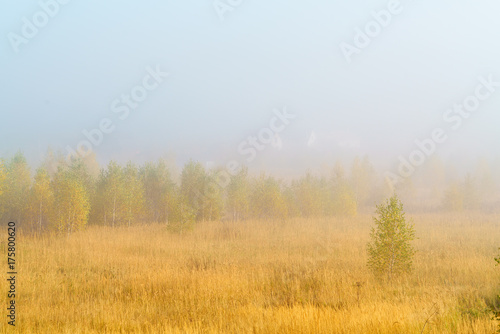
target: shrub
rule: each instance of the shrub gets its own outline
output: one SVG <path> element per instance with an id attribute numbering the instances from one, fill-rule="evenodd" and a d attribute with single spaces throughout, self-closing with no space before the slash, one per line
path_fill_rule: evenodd
<path id="1" fill-rule="evenodd" d="M 415 239 L 415 233 L 413 224 L 406 222 L 403 206 L 397 195 L 393 195 L 385 204 L 378 205 L 376 212 L 379 216 L 373 218 L 376 225 L 371 232 L 371 241 L 368 245 L 368 253 L 369 255 L 368 266 L 378 278 L 386 276 L 390 282 L 393 277 L 403 273 L 409 273 L 412 269 L 412 262 L 415 251 L 410 242 Z"/>

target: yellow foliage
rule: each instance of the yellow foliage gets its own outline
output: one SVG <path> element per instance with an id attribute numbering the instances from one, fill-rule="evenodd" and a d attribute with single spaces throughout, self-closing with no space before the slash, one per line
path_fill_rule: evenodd
<path id="1" fill-rule="evenodd" d="M 55 203 L 54 216 L 52 220 L 53 227 L 60 232 L 65 232 L 69 234 L 73 232 L 81 229 L 87 224 L 90 207 L 88 197 L 84 187 L 80 182 L 71 175 L 61 171 L 61 176 L 56 180 L 55 195 Z"/>

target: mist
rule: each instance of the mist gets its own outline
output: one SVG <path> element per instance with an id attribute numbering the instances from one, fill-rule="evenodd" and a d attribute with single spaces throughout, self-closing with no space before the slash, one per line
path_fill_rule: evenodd
<path id="1" fill-rule="evenodd" d="M 244 2 L 231 8 L 217 6 L 208 2 L 199 4 L 154 2 L 141 4 L 90 1 L 62 3 L 46 23 L 36 15 L 45 9 L 35 2 L 14 3 L 1 13 L 0 26 L 5 36 L 1 62 L 2 118 L 0 156 L 11 156 L 21 149 L 32 165 L 38 164 L 48 148 L 68 154 L 83 141 L 92 142 L 83 134 L 98 129 L 102 119 L 110 119 L 113 129 L 89 147 L 102 165 L 114 160 L 124 163 L 129 160 L 143 162 L 173 155 L 180 166 L 191 159 L 207 163 L 247 158 L 237 150 L 241 143 L 268 126 L 275 110 L 284 108 L 297 117 L 279 134 L 279 144 L 267 147 L 248 165 L 250 169 L 281 171 L 298 174 L 323 164 L 334 164 L 336 160 L 368 155 L 382 169 L 398 168 L 399 156 L 407 158 L 417 147 L 415 141 L 430 138 L 435 128 L 442 128 L 448 140 L 436 145 L 435 153 L 458 167 L 482 157 L 498 158 L 500 133 L 497 129 L 500 105 L 498 59 L 500 52 L 494 42 L 499 27 L 495 14 L 500 5 L 490 0 L 479 6 L 464 1 L 435 4 L 407 1 L 392 3 L 377 1 L 343 3 L 329 0 L 305 5 L 295 1 L 254 4 Z M 134 88 L 142 86 L 145 75 L 158 71 L 166 75 L 144 96 Z M 467 98 L 476 94 L 476 86 L 489 82 L 477 107 Z M 471 112 L 448 111 L 471 102 Z"/>
<path id="2" fill-rule="evenodd" d="M 103 1 L 40 0 L 0 2 L 0 217 L 4 307 L 3 322 L 23 333 L 463 333 L 500 333 L 499 263 L 500 227 L 500 47 L 498 41 L 500 5 L 499 1 L 323 0 L 309 2 L 293 0 L 261 1 L 227 0 L 187 1 Z"/>

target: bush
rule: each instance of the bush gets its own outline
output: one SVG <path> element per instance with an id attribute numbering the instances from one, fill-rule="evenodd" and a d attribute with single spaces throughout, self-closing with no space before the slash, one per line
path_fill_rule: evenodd
<path id="1" fill-rule="evenodd" d="M 368 245 L 368 251 L 369 255 L 368 266 L 378 278 L 386 276 L 390 282 L 393 277 L 403 273 L 407 273 L 411 272 L 413 258 L 415 251 L 410 242 L 415 239 L 415 232 L 412 224 L 406 222 L 403 206 L 396 194 L 384 204 L 378 205 L 376 212 L 379 216 L 373 218 L 376 225 L 371 232 L 371 241 Z"/>

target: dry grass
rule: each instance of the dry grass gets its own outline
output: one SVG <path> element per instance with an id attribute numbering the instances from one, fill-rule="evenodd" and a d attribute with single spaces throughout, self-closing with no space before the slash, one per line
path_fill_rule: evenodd
<path id="1" fill-rule="evenodd" d="M 162 225 L 114 229 L 94 227 L 67 237 L 48 236 L 38 239 L 26 236 L 18 236 L 18 332 L 23 333 L 420 333 L 423 325 L 430 314 L 437 312 L 428 322 L 424 333 L 493 333 L 495 325 L 486 309 L 500 289 L 500 269 L 495 267 L 493 258 L 500 244 L 500 220 L 498 216 L 479 216 L 419 215 L 414 217 L 418 238 L 414 274 L 390 285 L 376 283 L 366 268 L 366 247 L 372 222 L 370 216 L 365 215 L 352 219 L 303 219 L 284 222 L 202 223 L 191 232 L 180 235 L 172 234 Z M 12 333 L 3 319 L 1 333 Z M 362 282 L 358 303 L 356 282 Z M 6 284 L 2 284 L 0 294 L 6 296 Z"/>

